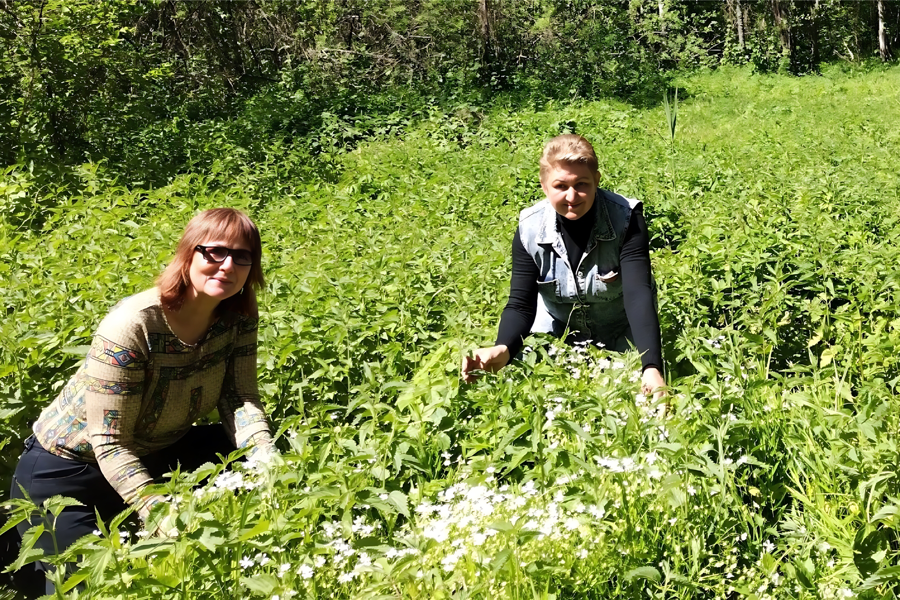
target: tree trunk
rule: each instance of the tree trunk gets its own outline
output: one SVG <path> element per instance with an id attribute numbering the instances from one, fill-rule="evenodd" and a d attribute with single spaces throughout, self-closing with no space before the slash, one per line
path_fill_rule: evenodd
<path id="1" fill-rule="evenodd" d="M 737 33 L 739 47 L 743 53 L 745 50 L 744 27 L 744 19 L 743 12 L 740 0 L 735 0 L 735 12 L 736 14 L 735 18 Z"/>
<path id="2" fill-rule="evenodd" d="M 478 11 L 478 16 L 481 32 L 483 46 L 489 55 L 493 46 L 493 37 L 494 39 L 492 12 L 490 4 L 490 0 L 479 0 Z"/>
<path id="3" fill-rule="evenodd" d="M 482 47 L 482 62 L 486 65 L 496 66 L 499 54 L 499 50 L 497 46 L 495 27 L 495 21 L 496 17 L 494 8 L 491 0 L 478 0 L 477 14 L 479 22 Z"/>
<path id="4" fill-rule="evenodd" d="M 812 10 L 810 21 L 810 32 L 812 56 L 812 68 L 818 73 L 820 60 L 819 49 L 819 23 L 818 18 L 819 12 L 819 6 L 820 0 L 815 0 Z"/>
<path id="5" fill-rule="evenodd" d="M 885 22 L 884 13 L 884 4 L 883 0 L 876 0 L 877 9 L 878 29 L 879 53 L 882 60 L 886 62 L 891 59 L 891 53 L 884 22 Z"/>
<path id="6" fill-rule="evenodd" d="M 792 47 L 791 28 L 787 13 L 782 4 L 782 0 L 771 0 L 772 14 L 779 34 L 779 38 L 782 50 L 782 56 L 787 58 L 790 65 L 793 65 L 792 54 Z"/>
<path id="7" fill-rule="evenodd" d="M 660 26 L 660 31 L 665 34 L 666 28 L 665 19 L 664 21 L 665 11 L 664 0 L 658 0 L 658 10 Z"/>

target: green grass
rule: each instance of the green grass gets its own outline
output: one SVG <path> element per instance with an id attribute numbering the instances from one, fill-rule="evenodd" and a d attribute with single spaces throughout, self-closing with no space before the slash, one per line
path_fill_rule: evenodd
<path id="1" fill-rule="evenodd" d="M 102 167 L 85 165 L 76 184 L 63 189 L 15 167 L 0 176 L 0 267 L 7 318 L 0 325 L 0 417 L 6 473 L 14 466 L 19 440 L 74 367 L 94 327 L 117 299 L 151 285 L 189 217 L 199 208 L 226 205 L 247 209 L 262 228 L 268 289 L 262 297 L 260 382 L 284 450 L 284 462 L 245 473 L 256 487 L 191 493 L 202 472 L 166 485 L 181 507 L 179 537 L 169 541 L 88 537 L 81 546 L 90 597 L 180 598 L 278 596 L 483 598 L 789 598 L 894 597 L 898 584 L 898 383 L 900 216 L 900 69 L 859 74 L 830 71 L 820 77 L 761 76 L 728 69 L 682 77 L 674 142 L 662 106 L 643 110 L 610 101 L 428 116 L 405 129 L 346 149 L 336 144 L 313 159 L 274 142 L 268 161 L 247 165 L 228 147 L 210 172 L 181 177 L 157 190 L 128 189 L 107 178 Z M 528 359 L 469 387 L 459 385 L 457 371 L 462 352 L 492 341 L 509 282 L 509 247 L 518 211 L 538 199 L 537 160 L 544 140 L 573 125 L 598 147 L 603 186 L 644 200 L 649 218 L 673 408 L 667 416 L 638 396 L 637 357 L 565 350 L 536 339 Z"/>

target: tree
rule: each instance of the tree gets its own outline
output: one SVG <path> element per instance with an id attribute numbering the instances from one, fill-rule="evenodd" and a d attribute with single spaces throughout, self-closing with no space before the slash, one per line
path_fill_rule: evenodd
<path id="1" fill-rule="evenodd" d="M 771 8 L 781 47 L 782 53 L 782 65 L 789 67 L 792 63 L 792 53 L 793 49 L 792 42 L 792 35 L 789 10 L 787 4 L 782 0 L 771 0 Z"/>
<path id="2" fill-rule="evenodd" d="M 877 11 L 878 35 L 879 54 L 882 60 L 886 62 L 891 59 L 891 52 L 885 25 L 885 9 L 883 0 L 876 0 Z"/>

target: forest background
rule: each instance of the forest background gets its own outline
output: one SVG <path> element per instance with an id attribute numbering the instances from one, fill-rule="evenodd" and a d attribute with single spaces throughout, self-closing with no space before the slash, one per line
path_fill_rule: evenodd
<path id="1" fill-rule="evenodd" d="M 316 136 L 344 118 L 354 124 L 354 136 L 361 138 L 392 122 L 378 116 L 409 116 L 433 104 L 449 109 L 469 104 L 480 107 L 502 100 L 525 103 L 617 96 L 636 103 L 657 102 L 674 70 L 723 64 L 749 64 L 758 72 L 816 73 L 823 62 L 889 60 L 900 41 L 900 4 L 886 0 L 842 2 L 830 0 L 704 1 L 474 0 L 370 0 L 225 2 L 1 0 L 0 17 L 0 165 L 35 163 L 41 170 L 102 161 L 111 172 L 150 186 L 166 182 L 176 173 L 209 168 L 225 143 L 245 149 L 249 158 L 260 158 L 273 138 L 306 145 L 316 154 Z"/>
<path id="2" fill-rule="evenodd" d="M 90 581 L 82 597 L 285 597 L 289 592 L 340 597 L 549 597 L 818 598 L 895 597 L 900 579 L 900 485 L 896 480 L 900 408 L 892 401 L 900 375 L 900 280 L 884 268 L 900 259 L 900 214 L 889 201 L 900 193 L 898 158 L 900 2 L 471 0 L 101 2 L 0 0 L 0 297 L 7 317 L 0 327 L 0 484 L 5 490 L 29 426 L 79 361 L 100 318 L 118 299 L 152 284 L 184 224 L 197 209 L 232 204 L 250 212 L 264 231 L 268 285 L 262 300 L 260 382 L 286 461 L 256 473 L 218 466 L 199 495 L 192 488 L 203 473 L 171 482 L 166 491 L 184 505 L 178 540 L 140 540 L 124 521 L 81 545 L 82 567 L 61 589 Z M 673 409 L 667 416 L 636 393 L 633 352 L 620 357 L 535 344 L 532 358 L 467 388 L 458 386 L 460 353 L 491 340 L 508 282 L 508 243 L 517 210 L 537 200 L 536 161 L 543 140 L 569 130 L 600 140 L 603 185 L 646 201 Z M 35 557 L 27 541 L 17 566 Z"/>

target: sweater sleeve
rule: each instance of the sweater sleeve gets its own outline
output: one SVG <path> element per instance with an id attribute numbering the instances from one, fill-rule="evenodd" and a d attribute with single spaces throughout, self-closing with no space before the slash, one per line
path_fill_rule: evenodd
<path id="1" fill-rule="evenodd" d="M 77 385 L 84 386 L 84 395 L 87 432 L 99 468 L 111 486 L 128 504 L 136 504 L 143 518 L 149 509 L 159 498 L 141 498 L 140 491 L 153 481 L 137 453 L 135 433 L 142 406 L 142 395 L 147 384 L 146 375 L 149 355 L 144 340 L 144 333 L 139 317 L 122 320 L 121 315 L 114 312 L 102 322 L 94 338 L 82 371 L 77 380 Z"/>
<path id="2" fill-rule="evenodd" d="M 517 227 L 512 244 L 512 270 L 509 299 L 501 315 L 496 345 L 507 345 L 511 357 L 515 357 L 522 348 L 523 340 L 529 334 L 537 312 L 537 301 L 538 291 L 537 280 L 540 274 L 537 266 L 526 250 L 521 240 L 520 233 Z"/>
<path id="3" fill-rule="evenodd" d="M 228 361 L 219 402 L 219 413 L 224 426 L 237 448 L 250 447 L 272 449 L 272 440 L 268 422 L 258 391 L 257 378 L 257 347 L 258 319 L 241 316 L 238 321 L 235 347 Z"/>
<path id="4" fill-rule="evenodd" d="M 655 305 L 651 276 L 651 266 L 649 252 L 649 235 L 641 207 L 639 206 L 632 211 L 631 216 L 620 253 L 620 261 L 625 309 L 637 350 L 641 352 L 643 369 L 653 366 L 663 370 L 659 320 Z"/>

